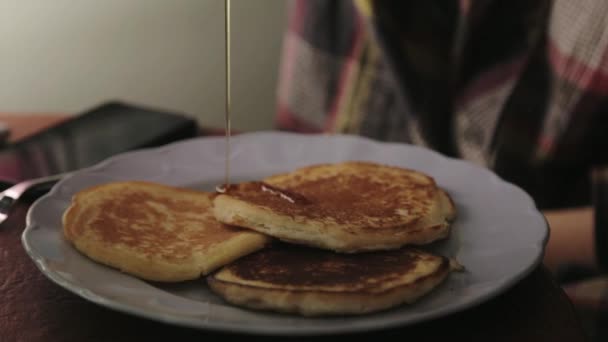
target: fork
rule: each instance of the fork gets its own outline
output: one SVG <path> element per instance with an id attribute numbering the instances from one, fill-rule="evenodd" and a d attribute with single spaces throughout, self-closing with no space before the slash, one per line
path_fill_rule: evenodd
<path id="1" fill-rule="evenodd" d="M 0 193 L 0 225 L 8 218 L 11 209 L 21 196 L 30 190 L 47 186 L 51 186 L 65 176 L 67 173 L 63 173 L 50 176 L 33 179 L 20 182 L 8 188 Z"/>

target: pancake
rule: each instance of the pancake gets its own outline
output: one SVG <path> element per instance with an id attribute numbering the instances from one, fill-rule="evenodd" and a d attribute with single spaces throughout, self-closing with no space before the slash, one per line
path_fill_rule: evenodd
<path id="1" fill-rule="evenodd" d="M 242 256 L 264 247 L 270 238 L 256 232 L 242 230 L 219 223 L 213 216 L 211 210 L 211 194 L 145 182 L 130 181 L 110 183 L 90 188 L 77 193 L 63 216 L 63 235 L 82 253 L 94 260 L 146 280 L 170 282 L 194 279 L 206 274 Z"/>
<path id="2" fill-rule="evenodd" d="M 399 248 L 405 245 L 423 245 L 449 236 L 450 223 L 456 216 L 455 206 L 447 193 L 438 187 L 431 177 L 413 170 L 363 162 L 346 162 L 338 164 L 316 165 L 299 169 L 289 173 L 269 177 L 260 182 L 249 182 L 235 185 L 214 199 L 213 210 L 215 217 L 221 222 L 254 230 L 288 242 L 348 253 Z"/>
<path id="3" fill-rule="evenodd" d="M 450 262 L 444 257 L 432 254 L 408 247 L 396 250 L 353 254 L 338 253 L 317 249 L 282 244 L 275 247 L 267 248 L 244 257 L 224 267 L 207 277 L 208 286 L 230 304 L 251 309 L 275 311 L 285 313 L 295 313 L 306 316 L 345 315 L 352 315 L 369 313 L 387 309 L 406 303 L 412 303 L 430 292 L 445 280 L 450 271 Z"/>

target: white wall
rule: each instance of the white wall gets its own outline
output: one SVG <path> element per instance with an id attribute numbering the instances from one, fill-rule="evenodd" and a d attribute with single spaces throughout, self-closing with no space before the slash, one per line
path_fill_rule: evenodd
<path id="1" fill-rule="evenodd" d="M 78 112 L 109 99 L 118 99 L 180 111 L 198 117 L 202 124 L 224 127 L 224 0 L 1 0 L 0 5 L 0 112 Z M 232 0 L 232 37 L 233 127 L 240 130 L 270 128 L 275 110 L 275 86 L 281 40 L 285 19 L 285 0 Z"/>

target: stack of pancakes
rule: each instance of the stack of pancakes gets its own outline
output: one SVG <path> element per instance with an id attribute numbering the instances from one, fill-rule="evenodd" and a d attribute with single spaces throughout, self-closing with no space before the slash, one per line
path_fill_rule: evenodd
<path id="1" fill-rule="evenodd" d="M 444 281 L 453 267 L 447 258 L 424 251 L 413 245 L 424 245 L 449 236 L 451 222 L 455 217 L 455 207 L 448 194 L 437 186 L 431 177 L 412 170 L 364 162 L 347 162 L 338 164 L 314 165 L 254 182 L 233 185 L 216 194 L 181 189 L 143 182 L 117 182 L 94 187 L 76 194 L 64 217 L 64 235 L 80 251 L 93 259 L 144 279 L 159 281 L 180 281 L 205 276 L 211 289 L 230 303 L 244 307 L 302 314 L 306 316 L 368 313 L 415 301 Z"/>

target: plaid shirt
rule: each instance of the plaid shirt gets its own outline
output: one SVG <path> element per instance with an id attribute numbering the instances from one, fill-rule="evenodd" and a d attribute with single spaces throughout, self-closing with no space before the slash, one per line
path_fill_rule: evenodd
<path id="1" fill-rule="evenodd" d="M 608 144 L 608 0 L 516 0 L 506 1 L 484 0 L 435 1 L 367 0 L 340 1 L 318 0 L 293 0 L 290 8 L 289 25 L 285 37 L 279 84 L 277 125 L 280 129 L 304 132 L 337 132 L 367 136 L 378 140 L 404 142 L 426 146 L 447 155 L 462 158 L 492 169 L 503 178 L 520 186 L 530 194 L 542 210 L 588 205 L 595 207 L 598 255 L 601 266 L 608 270 L 608 177 L 608 153 L 604 152 Z M 585 302 L 602 303 L 603 291 L 596 291 L 591 300 L 588 291 L 570 287 L 571 296 L 585 292 Z M 594 288 L 608 289 L 596 284 Z"/>

